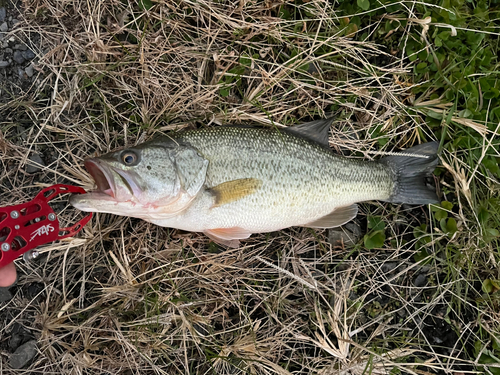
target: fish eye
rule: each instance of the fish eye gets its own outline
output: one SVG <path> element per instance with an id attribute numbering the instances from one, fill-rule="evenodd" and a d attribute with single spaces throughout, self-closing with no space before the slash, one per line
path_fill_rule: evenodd
<path id="1" fill-rule="evenodd" d="M 124 152 L 121 156 L 121 158 L 124 164 L 129 166 L 133 165 L 137 162 L 138 158 L 138 157 L 136 153 L 131 151 L 126 151 L 128 152 Z"/>

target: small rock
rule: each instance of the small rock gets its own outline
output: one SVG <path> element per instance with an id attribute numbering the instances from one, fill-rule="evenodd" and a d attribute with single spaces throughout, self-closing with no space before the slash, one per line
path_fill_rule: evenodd
<path id="1" fill-rule="evenodd" d="M 10 293 L 9 288 L 4 287 L 0 287 L 0 303 L 6 302 L 12 299 L 13 295 Z"/>
<path id="2" fill-rule="evenodd" d="M 351 232 L 354 237 L 356 243 L 357 242 L 358 242 L 360 238 L 361 238 L 363 234 L 360 225 L 356 222 L 350 222 L 346 224 L 345 223 L 345 228 Z"/>
<path id="3" fill-rule="evenodd" d="M 396 312 L 397 315 L 402 318 L 406 318 L 408 314 L 408 312 L 404 309 L 398 309 Z"/>
<path id="4" fill-rule="evenodd" d="M 33 300 L 44 298 L 44 294 L 42 293 L 41 293 L 45 288 L 44 284 L 34 282 L 30 284 L 26 292 L 27 297 Z"/>
<path id="5" fill-rule="evenodd" d="M 16 349 L 21 346 L 21 344 L 23 340 L 23 336 L 18 334 L 11 334 L 11 338 L 9 341 L 9 347 L 11 347 L 11 349 Z"/>
<path id="6" fill-rule="evenodd" d="M 15 51 L 13 56 L 14 62 L 15 60 L 18 64 L 22 64 L 25 60 L 21 52 L 19 51 Z"/>
<path id="7" fill-rule="evenodd" d="M 14 351 L 23 344 L 34 339 L 34 338 L 30 331 L 29 331 L 20 324 L 16 322 L 13 325 L 12 329 L 10 333 L 11 336 L 8 344 L 11 351 Z"/>
<path id="8" fill-rule="evenodd" d="M 196 331 L 197 333 L 203 337 L 205 337 L 210 335 L 210 332 L 204 327 L 200 324 L 197 323 L 193 323 L 193 327 Z"/>
<path id="9" fill-rule="evenodd" d="M 12 369 L 20 369 L 24 367 L 34 358 L 37 353 L 37 340 L 31 340 L 24 344 L 19 347 L 10 357 L 9 363 Z"/>
<path id="10" fill-rule="evenodd" d="M 45 165 L 43 161 L 38 153 L 33 153 L 28 159 L 42 166 L 46 166 Z M 36 164 L 29 163 L 26 168 L 26 172 L 29 173 L 33 173 L 37 172 L 41 169 L 40 166 L 34 165 Z"/>
<path id="11" fill-rule="evenodd" d="M 433 341 L 438 344 L 440 344 L 444 342 L 440 336 L 436 335 L 437 336 L 432 336 Z"/>
<path id="12" fill-rule="evenodd" d="M 311 63 L 308 64 L 308 69 L 307 69 L 309 73 L 314 73 L 318 72 L 318 70 L 315 64 Z"/>
<path id="13" fill-rule="evenodd" d="M 12 19 L 12 21 L 11 21 L 13 26 L 19 23 L 20 23 L 20 21 L 16 19 Z"/>
<path id="14" fill-rule="evenodd" d="M 13 52 L 13 50 L 12 49 L 7 47 L 7 48 L 4 49 L 5 53 L 12 54 Z"/>
<path id="15" fill-rule="evenodd" d="M 387 273 L 395 269 L 399 264 L 398 262 L 385 262 L 381 267 L 382 272 Z"/>
<path id="16" fill-rule="evenodd" d="M 26 66 L 25 72 L 27 76 L 31 78 L 34 74 L 34 69 L 33 64 L 30 64 L 27 68 Z"/>
<path id="17" fill-rule="evenodd" d="M 3 22 L 0 26 L 0 32 L 7 32 L 9 28 L 8 29 L 8 25 L 7 22 Z"/>
<path id="18" fill-rule="evenodd" d="M 34 55 L 33 51 L 29 50 L 26 50 L 22 52 L 22 55 L 25 60 L 30 60 L 34 58 L 35 57 L 35 53 Z"/>
<path id="19" fill-rule="evenodd" d="M 9 66 L 11 64 L 7 61 L 0 61 L 0 69 L 3 68 L 5 68 Z"/>
<path id="20" fill-rule="evenodd" d="M 350 232 L 345 226 L 343 227 L 333 228 L 328 231 L 328 242 L 334 246 L 339 246 L 343 244 L 346 247 L 355 245 L 360 238 L 354 233 Z"/>
<path id="21" fill-rule="evenodd" d="M 6 17 L 6 9 L 5 7 L 1 7 L 0 10 L 0 22 L 4 22 Z"/>
<path id="22" fill-rule="evenodd" d="M 338 246 L 343 244 L 346 245 L 351 242 L 350 238 L 347 233 L 343 230 L 339 228 L 337 229 L 330 229 L 328 232 L 328 242 L 334 246 Z"/>
<path id="23" fill-rule="evenodd" d="M 27 50 L 27 46 L 23 44 L 17 44 L 13 47 L 15 50 L 19 50 L 23 51 Z"/>
<path id="24" fill-rule="evenodd" d="M 422 273 L 426 274 L 431 270 L 431 266 L 427 265 L 425 265 L 421 267 L 419 272 Z"/>
<path id="25" fill-rule="evenodd" d="M 422 287 L 426 285 L 427 283 L 427 278 L 425 274 L 421 273 L 415 278 L 414 283 L 414 285 L 417 287 Z"/>

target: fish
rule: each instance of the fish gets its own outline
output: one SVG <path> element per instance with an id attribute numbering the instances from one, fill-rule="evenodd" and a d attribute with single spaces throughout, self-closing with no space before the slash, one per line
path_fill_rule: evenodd
<path id="1" fill-rule="evenodd" d="M 332 119 L 328 118 L 290 127 L 217 126 L 184 131 L 157 138 L 141 144 L 87 159 L 83 163 L 95 182 L 96 190 L 70 197 L 70 203 L 81 211 L 108 213 L 142 219 L 160 226 L 204 233 L 215 242 L 232 248 L 254 233 L 274 232 L 288 227 L 333 228 L 344 224 L 355 218 L 358 212 L 357 203 L 376 200 L 399 204 L 423 205 L 439 202 L 435 189 L 426 185 L 426 178 L 431 175 L 438 163 L 438 142 L 428 142 L 382 158 L 375 161 L 344 157 L 333 152 L 329 145 L 329 135 Z"/>

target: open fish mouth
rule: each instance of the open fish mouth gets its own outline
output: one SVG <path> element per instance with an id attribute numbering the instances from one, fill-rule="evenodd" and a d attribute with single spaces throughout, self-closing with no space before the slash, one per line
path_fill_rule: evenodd
<path id="1" fill-rule="evenodd" d="M 87 170 L 93 178 L 97 186 L 97 191 L 101 192 L 115 198 L 116 192 L 116 188 L 112 174 L 112 172 L 106 167 L 100 164 L 98 160 L 92 159 L 88 159 L 84 161 L 84 165 Z"/>
<path id="2" fill-rule="evenodd" d="M 93 178 L 97 186 L 97 190 L 91 194 L 104 194 L 118 201 L 126 201 L 133 198 L 135 190 L 137 190 L 135 182 L 132 181 L 132 178 L 122 171 L 118 171 L 110 167 L 105 163 L 96 158 L 97 159 L 87 159 L 84 163 L 85 167 Z"/>

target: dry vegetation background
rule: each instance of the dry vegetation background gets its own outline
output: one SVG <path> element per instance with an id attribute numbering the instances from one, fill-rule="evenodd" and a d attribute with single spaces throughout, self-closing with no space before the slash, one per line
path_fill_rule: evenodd
<path id="1" fill-rule="evenodd" d="M 496 301 L 484 294 L 473 264 L 492 271 L 489 279 L 498 278 L 495 243 L 483 245 L 474 206 L 474 183 L 489 187 L 497 180 L 468 165 L 449 150 L 443 150 L 444 172 L 436 177 L 443 199 L 454 197 L 458 231 L 452 236 L 430 222 L 431 208 L 376 204 L 363 204 L 359 220 L 365 234 L 368 215 L 376 215 L 385 221 L 387 239 L 382 249 L 368 250 L 360 242 L 352 250 L 329 244 L 326 232 L 297 228 L 249 238 L 239 249 L 222 251 L 202 235 L 158 227 L 133 219 L 98 214 L 77 238 L 44 247 L 39 261 L 18 264 L 21 275 L 14 299 L 0 307 L 1 372 L 9 375 L 7 342 L 15 321 L 30 329 L 38 341 L 39 354 L 24 373 L 69 374 L 387 374 L 472 373 L 490 371 L 480 365 L 481 354 L 493 352 L 499 319 Z M 187 127 L 242 123 L 290 125 L 333 113 L 337 115 L 330 142 L 337 152 L 373 159 L 378 153 L 436 139 L 421 115 L 431 106 L 436 112 L 446 110 L 427 93 L 416 99 L 411 90 L 422 83 L 412 79 L 413 63 L 381 45 L 352 38 L 365 30 L 345 30 L 346 19 L 337 15 L 335 3 L 316 0 L 293 4 L 280 1 L 158 1 L 36 0 L 19 3 L 24 18 L 13 34 L 41 40 L 36 46 L 38 78 L 27 92 L 0 107 L 1 205 L 23 202 L 42 186 L 68 182 L 90 189 L 94 184 L 83 168 L 83 158 L 141 142 L 157 134 Z M 399 30 L 402 39 L 425 38 L 430 27 L 415 15 L 410 1 L 394 19 L 406 20 Z M 478 122 L 457 118 L 463 127 L 474 130 L 487 146 L 497 134 Z M 45 165 L 37 175 L 23 172 L 32 151 L 42 152 Z M 435 244 L 444 241 L 461 253 L 460 259 L 448 259 L 448 247 L 435 249 Z M 419 257 L 415 246 L 423 237 L 430 257 Z M 420 236 L 413 228 L 428 223 L 428 233 Z M 305 15 L 300 17 L 283 17 L 282 9 Z"/>

